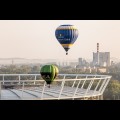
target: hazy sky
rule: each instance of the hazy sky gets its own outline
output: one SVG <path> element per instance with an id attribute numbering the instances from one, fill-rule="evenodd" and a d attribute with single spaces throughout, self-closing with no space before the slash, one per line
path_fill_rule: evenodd
<path id="1" fill-rule="evenodd" d="M 107 52 L 111 52 L 111 57 L 115 57 L 119 58 L 120 56 L 120 20 L 0 20 L 0 58 L 20 57 L 21 58 L 30 58 L 56 59 L 76 59 L 80 57 L 91 59 L 92 59 L 92 52 L 96 52 L 96 47 L 97 41 L 100 45 L 100 51 L 102 52 L 106 51 Z M 58 42 L 55 36 L 55 29 L 62 24 L 71 24 L 76 26 L 79 32 L 79 34 L 78 38 L 74 44 L 69 51 L 68 56 L 64 55 L 67 53 L 65 51 L 62 47 Z"/>

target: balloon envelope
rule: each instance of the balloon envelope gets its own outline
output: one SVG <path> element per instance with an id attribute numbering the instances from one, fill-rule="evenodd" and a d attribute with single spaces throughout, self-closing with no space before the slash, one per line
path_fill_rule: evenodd
<path id="1" fill-rule="evenodd" d="M 46 84 L 51 84 L 53 82 L 57 75 L 59 71 L 57 67 L 54 65 L 46 65 L 42 67 L 40 71 L 41 77 L 48 83 Z"/>
<path id="2" fill-rule="evenodd" d="M 61 25 L 56 29 L 55 34 L 55 35 L 59 43 L 61 44 L 64 49 L 65 49 L 66 53 L 67 55 L 67 53 L 70 48 L 74 43 L 78 37 L 78 30 L 75 26 L 71 25 Z"/>

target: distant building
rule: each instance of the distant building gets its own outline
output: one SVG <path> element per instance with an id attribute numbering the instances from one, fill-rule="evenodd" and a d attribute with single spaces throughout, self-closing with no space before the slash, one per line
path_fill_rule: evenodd
<path id="1" fill-rule="evenodd" d="M 83 65 L 86 66 L 86 62 L 87 64 L 86 60 L 83 60 Z"/>
<path id="2" fill-rule="evenodd" d="M 102 67 L 106 67 L 110 66 L 110 52 L 99 52 L 99 43 L 97 43 L 97 52 L 95 52 L 97 53 L 93 52 L 93 65 L 96 66 Z"/>
<path id="3" fill-rule="evenodd" d="M 94 53 L 93 51 L 93 65 L 103 66 L 106 67 L 110 66 L 110 52 L 100 52 Z"/>
<path id="4" fill-rule="evenodd" d="M 78 58 L 78 65 L 81 65 L 82 66 L 83 59 L 82 58 Z"/>
<path id="5" fill-rule="evenodd" d="M 107 71 L 107 69 L 105 68 L 100 68 L 98 69 L 100 73 L 106 73 Z"/>
<path id="6" fill-rule="evenodd" d="M 78 58 L 78 66 L 82 67 L 86 66 L 90 65 L 89 64 L 86 60 L 82 58 Z"/>
<path id="7" fill-rule="evenodd" d="M 70 62 L 69 65 L 74 68 L 76 68 L 77 64 L 79 63 L 76 62 Z"/>

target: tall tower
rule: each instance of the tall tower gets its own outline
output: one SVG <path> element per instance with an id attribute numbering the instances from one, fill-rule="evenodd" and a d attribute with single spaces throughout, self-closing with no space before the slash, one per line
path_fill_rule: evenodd
<path id="1" fill-rule="evenodd" d="M 99 43 L 97 43 L 97 56 L 98 60 L 97 61 L 99 66 Z"/>
<path id="2" fill-rule="evenodd" d="M 97 54 L 99 51 L 99 43 L 97 43 Z"/>

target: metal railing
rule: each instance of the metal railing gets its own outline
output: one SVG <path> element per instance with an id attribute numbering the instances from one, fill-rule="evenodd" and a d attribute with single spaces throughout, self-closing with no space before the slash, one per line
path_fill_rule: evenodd
<path id="1" fill-rule="evenodd" d="M 52 83 L 50 88 L 48 88 L 46 82 L 42 79 L 40 74 L 0 74 L 0 76 L 2 79 L 0 81 L 0 99 L 20 99 L 24 100 L 27 99 L 31 100 L 36 99 L 36 100 L 53 99 L 73 99 L 78 98 L 91 97 L 98 96 L 102 95 L 109 82 L 111 78 L 111 76 L 105 75 L 101 75 L 83 74 L 58 74 L 57 78 Z M 14 76 L 14 79 L 11 78 Z M 6 93 L 10 92 L 9 93 L 9 94 Z M 9 79 L 10 77 L 10 81 Z"/>

